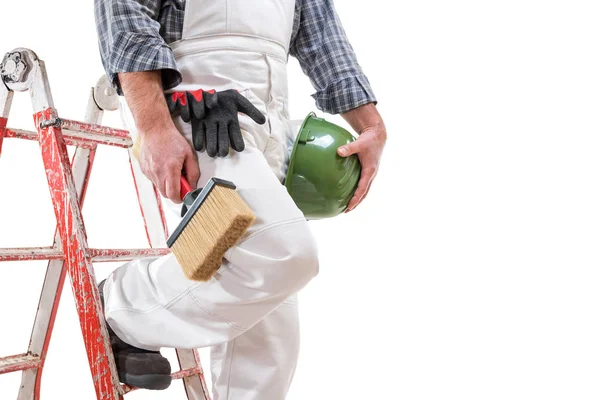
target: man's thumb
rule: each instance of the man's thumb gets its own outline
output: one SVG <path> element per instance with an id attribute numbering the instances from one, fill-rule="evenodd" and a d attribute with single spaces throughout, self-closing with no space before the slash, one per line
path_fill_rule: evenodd
<path id="1" fill-rule="evenodd" d="M 347 157 L 360 151 L 360 146 L 359 142 L 356 141 L 340 147 L 339 146 L 338 151 L 337 151 L 339 155 L 343 157 Z"/>

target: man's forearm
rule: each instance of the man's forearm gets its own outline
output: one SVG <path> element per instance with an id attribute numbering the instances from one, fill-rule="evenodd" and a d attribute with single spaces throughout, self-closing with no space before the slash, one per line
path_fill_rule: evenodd
<path id="1" fill-rule="evenodd" d="M 129 107 L 133 115 L 137 128 L 142 136 L 149 134 L 151 132 L 159 132 L 165 128 L 172 128 L 173 124 L 163 92 L 162 79 L 160 71 L 146 71 L 142 72 L 119 73 L 119 78 L 121 86 Z"/>
<path id="2" fill-rule="evenodd" d="M 370 128 L 381 128 L 377 130 L 380 131 L 383 136 L 381 139 L 385 140 L 387 136 L 383 120 L 376 107 L 373 103 L 369 103 L 341 114 L 341 115 L 351 126 L 357 133 L 361 134 L 366 130 Z"/>

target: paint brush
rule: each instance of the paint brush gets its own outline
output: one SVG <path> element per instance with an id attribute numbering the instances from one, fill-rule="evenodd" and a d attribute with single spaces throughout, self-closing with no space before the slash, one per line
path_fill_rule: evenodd
<path id="1" fill-rule="evenodd" d="M 181 222 L 168 239 L 167 244 L 172 251 L 188 279 L 199 281 L 206 281 L 212 278 L 220 267 L 225 253 L 238 242 L 255 220 L 255 215 L 237 192 L 236 187 L 232 182 L 212 177 L 203 189 L 192 190 L 186 179 L 182 175 L 181 180 L 181 194 L 185 204 L 190 204 Z"/>
<path id="2" fill-rule="evenodd" d="M 204 188 L 193 190 L 183 175 L 180 179 L 181 189 L 181 197 L 183 201 L 182 215 L 183 219 L 168 239 L 167 244 L 181 266 L 186 277 L 191 280 L 200 281 L 207 281 L 211 279 L 220 267 L 225 253 L 238 242 L 255 220 L 255 216 L 252 211 L 236 191 L 236 186 L 231 182 L 214 177 L 210 179 Z M 132 150 L 135 158 L 139 160 L 139 151 L 140 141 L 138 136 Z"/>

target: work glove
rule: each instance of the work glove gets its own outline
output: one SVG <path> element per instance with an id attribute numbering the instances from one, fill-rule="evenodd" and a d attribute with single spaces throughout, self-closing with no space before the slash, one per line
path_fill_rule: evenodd
<path id="1" fill-rule="evenodd" d="M 220 92 L 210 91 L 205 91 L 201 89 L 193 92 L 178 92 L 166 95 L 170 111 L 173 116 L 180 115 L 185 122 L 191 122 L 194 148 L 198 151 L 206 150 L 208 155 L 212 157 L 218 156 L 223 157 L 229 154 L 230 147 L 239 152 L 243 151 L 245 147 L 239 124 L 238 116 L 239 112 L 246 114 L 256 122 L 261 125 L 266 122 L 265 116 L 247 99 L 237 91 L 232 89 Z"/>
<path id="2" fill-rule="evenodd" d="M 189 123 L 191 115 L 190 106 L 189 107 L 190 102 L 189 97 L 194 96 L 189 92 L 174 92 L 165 95 L 169 111 L 172 117 L 181 116 L 185 123 Z M 201 91 L 197 91 L 200 92 L 200 96 L 202 95 Z"/>

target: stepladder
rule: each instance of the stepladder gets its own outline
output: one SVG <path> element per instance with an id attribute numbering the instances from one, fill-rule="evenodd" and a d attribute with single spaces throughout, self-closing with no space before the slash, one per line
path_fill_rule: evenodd
<path id="1" fill-rule="evenodd" d="M 0 261 L 47 261 L 47 266 L 27 351 L 16 355 L 0 357 L 0 374 L 22 372 L 21 382 L 16 400 L 37 400 L 43 397 L 41 381 L 62 291 L 66 282 L 70 282 L 97 400 L 119 400 L 135 389 L 119 382 L 102 309 L 93 263 L 129 261 L 141 257 L 159 256 L 167 254 L 166 241 L 168 230 L 160 196 L 152 184 L 144 177 L 132 154 L 133 141 L 128 131 L 100 125 L 105 111 L 115 111 L 118 107 L 118 96 L 105 76 L 91 89 L 84 121 L 63 119 L 55 109 L 44 62 L 32 51 L 20 48 L 6 54 L 0 65 L 0 155 L 4 139 L 17 139 L 38 141 L 57 224 L 52 247 L 0 248 Z M 149 247 L 138 249 L 97 249 L 89 247 L 82 211 L 96 152 L 99 146 L 111 146 L 128 151 L 130 167 L 144 223 Z M 198 351 L 194 349 L 176 349 L 180 370 L 173 373 L 173 379 L 182 379 L 188 400 L 210 400 Z M 28 92 L 33 109 L 33 118 L 36 129 L 31 131 L 7 127 L 13 97 L 16 92 Z M 73 157 L 69 157 L 68 146 L 74 147 Z"/>

